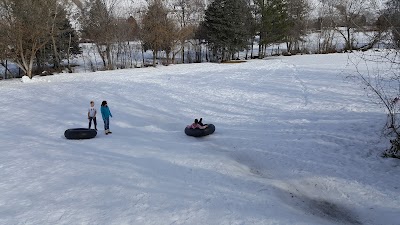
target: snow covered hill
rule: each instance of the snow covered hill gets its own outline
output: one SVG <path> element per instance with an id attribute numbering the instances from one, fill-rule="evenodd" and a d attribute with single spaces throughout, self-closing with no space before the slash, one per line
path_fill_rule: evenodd
<path id="1" fill-rule="evenodd" d="M 140 225 L 195 224 L 221 225 L 248 224 L 347 224 L 400 225 L 400 160 L 383 159 L 378 156 L 388 143 L 379 136 L 385 120 L 384 112 L 366 97 L 363 89 L 344 77 L 355 69 L 347 66 L 348 54 L 333 54 L 267 58 L 263 60 L 254 60 L 238 64 L 191 64 L 162 67 L 77 74 L 65 74 L 35 78 L 27 83 L 15 79 L 0 82 L 1 123 L 0 130 L 0 224 L 39 224 L 43 225 L 66 224 L 136 224 Z M 68 140 L 62 135 L 67 128 L 87 127 L 87 110 L 92 99 L 98 108 L 102 100 L 107 100 L 113 116 L 110 127 L 114 134 L 106 136 L 103 132 L 101 116 L 98 116 L 99 132 L 96 138 L 88 140 Z M 216 133 L 203 138 L 188 137 L 183 132 L 186 125 L 202 116 L 205 123 L 213 123 L 216 127 Z"/>

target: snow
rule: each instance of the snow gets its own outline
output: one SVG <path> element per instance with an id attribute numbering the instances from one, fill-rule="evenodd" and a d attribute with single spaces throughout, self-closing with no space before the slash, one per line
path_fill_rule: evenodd
<path id="1" fill-rule="evenodd" d="M 383 110 L 369 99 L 362 87 L 345 77 L 355 71 L 349 62 L 350 54 L 331 54 L 282 57 L 269 57 L 265 60 L 256 60 L 235 64 L 214 64 L 208 63 L 162 66 L 147 68 L 34 77 L 31 82 L 17 79 L 0 82 L 2 124 L 0 128 L 0 224 L 216 224 L 372 224 L 396 225 L 400 220 L 400 160 L 384 159 L 378 156 L 388 145 L 388 141 L 380 136 L 386 118 Z M 62 135 L 67 128 L 87 127 L 87 110 L 90 100 L 94 100 L 96 108 L 106 99 L 113 115 L 110 122 L 111 136 L 103 133 L 101 117 L 98 116 L 99 130 L 96 138 L 87 140 L 68 140 Z M 201 116 L 205 123 L 213 123 L 216 127 L 215 134 L 202 138 L 187 137 L 184 133 L 185 126 Z M 366 71 L 367 67 L 360 67 L 359 71 Z"/>

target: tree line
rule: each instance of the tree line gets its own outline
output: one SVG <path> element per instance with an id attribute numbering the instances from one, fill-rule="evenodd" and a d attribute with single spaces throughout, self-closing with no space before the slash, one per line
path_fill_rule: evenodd
<path id="1" fill-rule="evenodd" d="M 371 48 L 382 39 L 390 37 L 392 47 L 396 48 L 400 46 L 399 1 L 389 0 L 382 10 L 377 10 L 373 0 L 322 0 L 316 5 L 306 0 L 215 0 L 207 3 L 203 0 L 148 0 L 145 8 L 128 10 L 129 14 L 121 15 L 118 0 L 0 0 L 0 64 L 7 69 L 6 63 L 10 61 L 17 65 L 29 78 L 50 68 L 55 71 L 72 70 L 69 60 L 72 56 L 81 53 L 79 42 L 88 42 L 92 44 L 96 53 L 101 59 L 102 69 L 109 70 L 136 66 L 132 63 L 133 51 L 142 54 L 141 65 L 146 65 L 144 54 L 149 49 L 152 53 L 152 66 L 156 64 L 162 54 L 164 64 L 180 62 L 181 63 L 200 62 L 204 60 L 216 62 L 227 61 L 238 58 L 238 53 L 245 51 L 245 58 L 261 58 L 267 55 L 267 47 L 276 43 L 286 43 L 285 54 L 308 53 L 312 51 L 304 46 L 306 36 L 313 32 L 317 37 L 316 49 L 312 53 L 326 53 L 340 51 L 362 50 Z M 361 32 L 369 35 L 368 42 L 358 46 L 355 35 Z M 334 34 L 339 34 L 345 44 L 341 49 L 337 49 L 334 42 Z M 140 45 L 135 49 L 133 43 Z"/>

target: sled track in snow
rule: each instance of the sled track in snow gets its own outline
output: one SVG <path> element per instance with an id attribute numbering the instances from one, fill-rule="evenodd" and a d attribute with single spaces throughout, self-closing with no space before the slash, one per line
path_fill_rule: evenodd
<path id="1" fill-rule="evenodd" d="M 288 62 L 282 61 L 280 61 L 293 71 L 292 76 L 293 80 L 298 83 L 302 91 L 304 100 L 304 106 L 308 106 L 309 102 L 310 104 L 309 96 L 309 92 L 308 88 L 306 84 L 299 76 L 298 70 L 296 66 L 297 65 L 286 63 Z"/>

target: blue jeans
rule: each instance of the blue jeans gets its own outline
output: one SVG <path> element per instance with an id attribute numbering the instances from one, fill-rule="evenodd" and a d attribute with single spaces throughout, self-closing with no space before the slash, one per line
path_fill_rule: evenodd
<path id="1" fill-rule="evenodd" d="M 104 120 L 103 118 L 104 124 L 104 129 L 107 130 L 109 129 L 109 118 L 105 118 Z"/>

